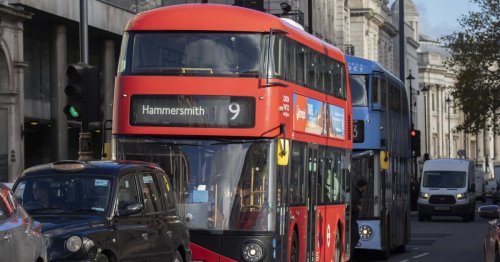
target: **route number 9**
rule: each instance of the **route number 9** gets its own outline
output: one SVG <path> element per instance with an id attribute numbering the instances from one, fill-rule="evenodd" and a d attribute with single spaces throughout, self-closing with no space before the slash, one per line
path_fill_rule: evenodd
<path id="1" fill-rule="evenodd" d="M 229 119 L 234 120 L 239 116 L 240 110 L 240 105 L 237 103 L 232 103 L 230 104 L 229 104 L 228 108 L 229 112 L 233 114 L 233 116 Z"/>

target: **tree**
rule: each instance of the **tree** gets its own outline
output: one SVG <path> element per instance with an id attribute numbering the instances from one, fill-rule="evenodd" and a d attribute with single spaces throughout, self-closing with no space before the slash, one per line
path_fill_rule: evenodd
<path id="1" fill-rule="evenodd" d="M 457 19 L 463 30 L 441 37 L 445 44 L 450 48 L 451 56 L 446 65 L 457 74 L 457 80 L 455 86 L 451 87 L 451 94 L 455 101 L 455 106 L 464 113 L 464 122 L 457 127 L 457 131 L 464 131 L 468 133 L 477 133 L 481 130 L 493 130 L 496 134 L 500 134 L 500 71 L 499 67 L 500 55 L 500 0 L 471 0 L 478 5 L 480 10 L 476 12 L 470 12 Z"/>

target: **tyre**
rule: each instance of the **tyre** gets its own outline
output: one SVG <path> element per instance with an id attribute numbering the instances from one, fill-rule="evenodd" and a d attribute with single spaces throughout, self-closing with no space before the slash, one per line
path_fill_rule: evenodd
<path id="1" fill-rule="evenodd" d="M 335 249 L 335 253 L 334 262 L 341 262 L 342 244 L 342 237 L 338 231 L 336 232 Z"/>
<path id="2" fill-rule="evenodd" d="M 290 261 L 293 262 L 299 262 L 299 252 L 298 248 L 299 246 L 297 234 L 295 231 L 293 234 L 291 247 L 290 254 Z"/>
<path id="3" fill-rule="evenodd" d="M 184 260 L 180 252 L 177 250 L 175 254 L 174 259 L 173 261 L 176 262 L 183 262 Z"/>
<path id="4" fill-rule="evenodd" d="M 494 262 L 500 262 L 500 252 L 497 248 L 497 250 L 495 250 L 495 255 Z"/>
<path id="5" fill-rule="evenodd" d="M 386 237 L 387 240 L 385 249 L 383 249 L 379 252 L 379 256 L 381 260 L 388 260 L 390 256 L 391 246 L 391 235 L 390 226 L 388 226 L 386 232 L 387 236 Z M 388 225 L 390 225 L 390 220 L 387 220 Z"/>
<path id="6" fill-rule="evenodd" d="M 425 221 L 425 216 L 419 212 L 418 215 L 418 221 L 421 222 Z"/>
<path id="7" fill-rule="evenodd" d="M 108 262 L 110 261 L 108 257 L 105 255 L 101 253 L 97 255 L 95 259 L 96 262 Z"/>

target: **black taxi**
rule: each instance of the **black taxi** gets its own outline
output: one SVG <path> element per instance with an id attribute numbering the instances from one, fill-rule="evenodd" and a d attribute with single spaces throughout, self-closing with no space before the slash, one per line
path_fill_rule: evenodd
<path id="1" fill-rule="evenodd" d="M 178 215 L 174 193 L 168 177 L 163 170 L 154 164 L 135 161 L 71 161 L 67 160 L 36 166 L 25 170 L 16 181 L 13 188 L 16 196 L 31 216 L 42 224 L 42 232 L 47 240 L 47 256 L 49 261 L 181 261 L 190 261 L 189 235 L 187 225 Z"/>

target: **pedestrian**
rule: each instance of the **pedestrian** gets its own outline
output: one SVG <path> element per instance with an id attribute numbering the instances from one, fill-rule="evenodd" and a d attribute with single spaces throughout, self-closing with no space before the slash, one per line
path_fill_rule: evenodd
<path id="1" fill-rule="evenodd" d="M 363 179 L 358 179 L 355 186 L 351 193 L 351 236 L 350 261 L 353 261 L 354 250 L 360 238 L 358 225 L 357 221 L 359 217 L 360 213 L 362 209 L 361 202 L 362 197 L 363 199 L 363 194 L 366 190 L 368 185 L 367 181 Z"/>

